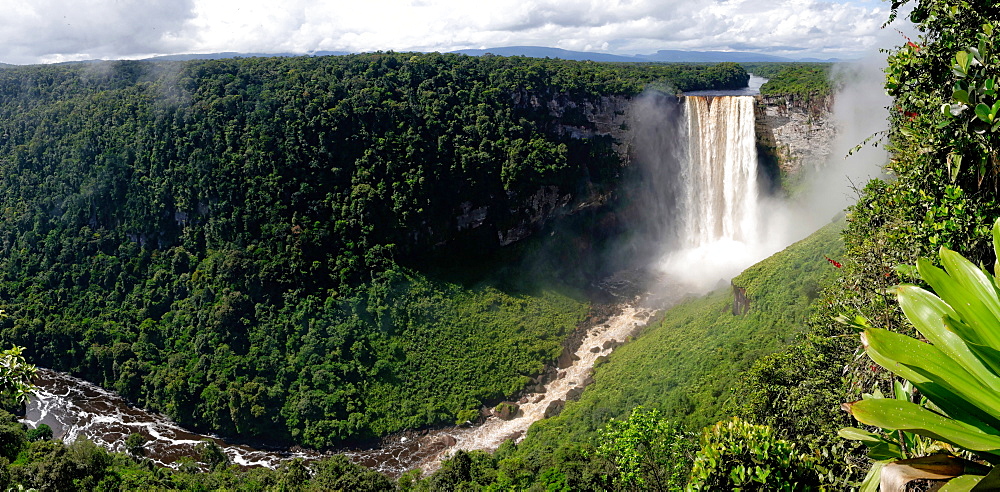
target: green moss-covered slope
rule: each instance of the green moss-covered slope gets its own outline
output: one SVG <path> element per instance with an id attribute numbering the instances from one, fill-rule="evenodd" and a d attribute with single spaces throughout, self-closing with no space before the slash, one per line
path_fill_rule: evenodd
<path id="1" fill-rule="evenodd" d="M 668 417 L 677 418 L 694 430 L 725 417 L 723 407 L 728 400 L 741 398 L 739 392 L 729 392 L 737 383 L 737 374 L 749 368 L 757 359 L 779 350 L 805 331 L 810 305 L 819 295 L 820 283 L 836 269 L 823 256 L 836 257 L 842 249 L 839 234 L 842 223 L 834 223 L 750 268 L 733 280 L 733 284 L 745 288 L 751 309 L 744 315 L 733 315 L 733 290 L 724 289 L 682 303 L 664 312 L 661 321 L 649 325 L 636 340 L 619 348 L 595 371 L 594 384 L 588 387 L 578 402 L 570 402 L 558 417 L 538 422 L 530 431 L 524 446 L 555 446 L 561 442 L 586 442 L 611 418 L 624 419 L 636 406 L 657 407 Z"/>

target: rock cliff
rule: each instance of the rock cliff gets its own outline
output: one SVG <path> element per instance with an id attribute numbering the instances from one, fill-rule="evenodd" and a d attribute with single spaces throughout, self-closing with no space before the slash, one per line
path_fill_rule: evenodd
<path id="1" fill-rule="evenodd" d="M 544 113 L 549 121 L 546 130 L 562 138 L 593 141 L 596 147 L 604 146 L 620 167 L 627 166 L 630 160 L 628 146 L 628 120 L 632 99 L 624 96 L 608 96 L 578 99 L 564 93 L 538 94 L 522 91 L 512 94 L 514 106 L 517 110 Z M 492 210 L 496 206 L 484 205 L 479 206 L 466 202 L 456 216 L 454 221 L 458 231 L 474 229 L 492 223 L 487 217 L 507 217 L 495 223 L 497 245 L 504 246 L 525 239 L 551 219 L 605 204 L 610 196 L 610 191 L 589 179 L 572 190 L 549 185 L 540 187 L 532 193 L 519 198 L 509 194 L 507 203 L 511 205 L 509 211 Z M 573 162 L 572 165 L 587 166 L 588 162 Z"/>
<path id="2" fill-rule="evenodd" d="M 831 96 L 805 99 L 788 96 L 758 96 L 756 109 L 756 131 L 759 148 L 776 159 L 778 166 L 785 175 L 794 175 L 805 167 L 819 165 L 826 161 L 832 152 L 832 144 L 836 131 L 832 118 L 833 100 Z"/>
<path id="3" fill-rule="evenodd" d="M 785 176 L 794 175 L 805 167 L 820 166 L 830 155 L 836 130 L 832 117 L 832 97 L 803 99 L 792 96 L 758 96 L 756 107 L 756 131 L 758 146 L 764 157 L 778 167 Z M 580 100 L 568 94 L 535 94 L 523 91 L 512 95 L 514 106 L 520 110 L 544 113 L 549 121 L 548 131 L 563 138 L 577 140 L 583 139 L 602 142 L 612 150 L 618 161 L 616 173 L 630 165 L 634 157 L 632 128 L 634 99 L 623 96 L 608 96 Z M 484 226 L 495 228 L 494 234 L 497 246 L 505 246 L 526 238 L 550 220 L 608 203 L 613 191 L 593 182 L 586 182 L 574 189 L 561 189 L 555 186 L 543 186 L 531 193 L 520 197 L 508 196 L 509 210 L 496 210 L 497 205 L 464 203 L 462 210 L 457 210 L 454 223 L 458 231 L 466 231 Z M 503 216 L 506 220 L 494 221 L 489 218 Z M 573 165 L 588 165 L 580 162 Z"/>

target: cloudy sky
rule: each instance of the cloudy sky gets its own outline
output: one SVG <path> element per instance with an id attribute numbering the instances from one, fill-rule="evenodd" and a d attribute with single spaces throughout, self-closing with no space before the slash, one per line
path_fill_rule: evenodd
<path id="1" fill-rule="evenodd" d="M 899 32 L 879 29 L 888 18 L 888 3 L 875 0 L 361 0 L 0 0 L 0 62 L 23 64 L 93 59 L 138 58 L 161 54 L 222 52 L 305 53 L 313 51 L 449 51 L 458 49 L 526 45 L 621 54 L 652 53 L 660 49 L 751 51 L 791 57 L 856 58 L 877 48 L 901 44 Z"/>

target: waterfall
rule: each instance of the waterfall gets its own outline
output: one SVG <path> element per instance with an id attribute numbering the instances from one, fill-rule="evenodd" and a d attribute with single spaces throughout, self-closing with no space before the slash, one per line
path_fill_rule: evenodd
<path id="1" fill-rule="evenodd" d="M 683 172 L 685 187 L 681 201 L 684 205 L 683 236 L 686 247 L 701 247 L 723 239 L 753 244 L 757 242 L 759 225 L 757 175 L 757 156 L 755 142 L 754 99 L 748 96 L 721 96 L 713 98 L 698 96 L 686 97 L 686 112 L 688 139 L 688 154 Z"/>
<path id="2" fill-rule="evenodd" d="M 661 266 L 664 272 L 695 291 L 706 291 L 737 274 L 742 270 L 776 250 L 764 243 L 772 242 L 763 231 L 761 197 L 758 189 L 757 160 L 755 133 L 754 98 L 750 96 L 687 96 L 684 101 L 687 148 L 680 164 L 681 183 L 677 190 L 676 248 L 666 254 Z"/>

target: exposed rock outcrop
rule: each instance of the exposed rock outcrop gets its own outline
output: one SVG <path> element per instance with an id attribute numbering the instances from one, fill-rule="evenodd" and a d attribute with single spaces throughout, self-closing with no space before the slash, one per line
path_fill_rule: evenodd
<path id="1" fill-rule="evenodd" d="M 738 286 L 733 282 L 732 287 L 734 295 L 733 310 L 732 309 L 733 315 L 744 315 L 748 313 L 750 309 L 750 301 L 746 294 L 745 288 Z"/>
<path id="2" fill-rule="evenodd" d="M 556 218 L 604 205 L 611 194 L 590 182 L 570 190 L 551 185 L 541 186 L 533 191 L 508 192 L 506 197 L 484 197 L 484 202 L 476 203 L 465 201 L 455 210 L 450 226 L 451 232 L 436 246 L 443 246 L 459 235 L 471 237 L 479 244 L 493 236 L 494 246 L 503 247 L 525 239 L 537 231 L 547 222 Z M 511 94 L 514 109 L 544 114 L 542 121 L 547 132 L 555 136 L 577 140 L 592 139 L 603 149 L 605 158 L 617 159 L 623 167 L 630 161 L 628 146 L 628 123 L 633 99 L 624 95 L 580 98 L 563 93 L 533 93 L 523 90 Z M 576 162 L 572 165 L 588 165 L 583 162 Z"/>
<path id="3" fill-rule="evenodd" d="M 493 415 L 503 420 L 510 420 L 514 418 L 518 415 L 520 409 L 518 404 L 511 402 L 502 402 L 493 409 Z"/>
<path id="4" fill-rule="evenodd" d="M 832 96 L 805 99 L 788 96 L 758 96 L 758 103 L 756 107 L 756 130 L 758 147 L 775 158 L 781 171 L 787 174 L 796 174 L 804 168 L 820 166 L 827 161 L 832 151 L 832 145 L 836 130 L 832 117 Z"/>
<path id="5" fill-rule="evenodd" d="M 553 400 L 546 408 L 544 414 L 544 418 L 550 418 L 559 415 L 565 406 L 565 402 L 562 400 Z"/>

